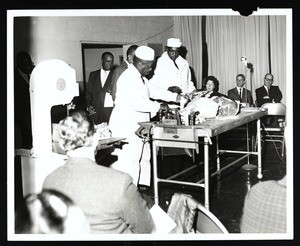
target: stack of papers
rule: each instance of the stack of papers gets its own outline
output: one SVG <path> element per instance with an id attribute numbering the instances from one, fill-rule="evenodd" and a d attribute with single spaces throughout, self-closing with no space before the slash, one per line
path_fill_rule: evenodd
<path id="1" fill-rule="evenodd" d="M 176 226 L 176 223 L 169 217 L 167 213 L 156 204 L 150 209 L 150 213 L 152 216 L 155 226 L 152 232 L 152 234 L 167 234 L 171 232 Z"/>

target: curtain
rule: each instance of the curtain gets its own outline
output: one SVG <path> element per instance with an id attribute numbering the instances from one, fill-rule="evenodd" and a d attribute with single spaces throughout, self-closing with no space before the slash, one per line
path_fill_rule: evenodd
<path id="1" fill-rule="evenodd" d="M 202 30 L 201 26 L 202 24 L 202 20 L 201 16 L 174 16 L 174 31 L 175 37 L 180 38 L 182 42 L 182 46 L 186 47 L 186 60 L 188 61 L 191 68 L 192 75 L 192 79 L 195 84 L 196 88 L 201 88 L 201 81 L 198 80 L 202 78 L 202 36 L 201 32 Z"/>
<path id="2" fill-rule="evenodd" d="M 216 76 L 220 83 L 220 92 L 226 95 L 228 90 L 236 86 L 236 75 L 240 73 L 244 74 L 246 78 L 246 87 L 252 91 L 252 94 L 255 101 L 255 89 L 259 87 L 263 84 L 263 78 L 265 73 L 269 72 L 268 37 L 268 16 L 252 16 L 248 17 L 236 16 L 207 16 L 207 26 L 206 30 L 208 53 L 208 75 Z M 248 65 L 243 64 L 241 61 L 242 56 L 247 57 Z"/>
<path id="3" fill-rule="evenodd" d="M 202 87 L 202 81 L 203 74 L 213 75 L 220 81 L 220 92 L 226 95 L 228 90 L 236 86 L 236 75 L 240 73 L 244 74 L 246 78 L 246 87 L 252 91 L 253 100 L 256 100 L 255 89 L 262 86 L 265 73 L 271 72 L 274 76 L 274 84 L 279 86 L 283 94 L 283 103 L 285 102 L 286 80 L 286 16 L 278 16 L 255 15 L 247 17 L 237 16 L 206 16 L 206 24 L 203 30 L 203 16 L 174 16 L 174 32 L 175 36 L 181 39 L 188 52 L 186 58 L 195 73 L 198 90 Z M 241 61 L 242 56 L 247 57 L 248 64 L 246 67 Z M 203 47 L 207 45 L 207 61 L 204 58 Z M 209 71 L 203 71 L 203 62 L 207 62 L 207 70 Z M 205 29 L 204 35 L 201 33 Z"/>
<path id="4" fill-rule="evenodd" d="M 274 76 L 274 85 L 278 85 L 282 92 L 283 96 L 282 102 L 285 104 L 286 98 L 285 99 L 286 91 L 286 82 L 287 84 L 286 77 L 286 16 L 270 16 L 270 55 L 271 72 Z M 293 83 L 287 83 L 291 85 Z"/>

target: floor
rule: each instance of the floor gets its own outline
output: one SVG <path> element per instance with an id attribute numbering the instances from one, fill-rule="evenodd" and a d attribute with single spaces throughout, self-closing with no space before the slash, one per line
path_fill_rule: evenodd
<path id="1" fill-rule="evenodd" d="M 210 210 L 224 225 L 230 233 L 240 233 L 239 225 L 245 196 L 250 187 L 259 182 L 257 175 L 257 169 L 249 171 L 243 169 L 244 164 L 249 162 L 245 159 L 235 165 L 225 170 L 220 174 L 210 179 Z M 274 142 L 266 142 L 263 149 L 265 153 L 263 157 L 263 176 L 262 181 L 271 179 L 280 180 L 286 173 L 286 166 L 284 158 L 281 155 L 281 148 L 275 148 Z M 195 187 L 184 185 L 177 185 L 164 183 L 159 185 L 159 192 L 160 199 L 159 204 L 166 212 L 173 194 L 176 192 L 184 193 L 192 195 L 195 199 L 202 203 L 204 202 L 204 193 L 202 187 Z M 193 159 L 184 153 L 180 155 L 163 156 L 163 161 L 160 154 L 158 160 L 160 168 L 159 173 L 160 177 L 167 177 L 177 172 L 183 168 L 189 167 L 193 165 Z M 203 178 L 203 165 L 200 164 L 199 167 L 188 173 L 189 174 L 182 178 L 186 181 L 197 181 Z M 229 144 L 240 149 L 246 149 L 245 141 L 234 141 L 226 142 L 227 136 L 223 136 L 223 143 L 228 147 Z M 221 158 L 221 167 L 231 160 L 234 160 L 234 155 Z M 257 157 L 250 158 L 249 163 L 257 165 Z M 149 191 L 145 192 L 149 196 L 153 198 L 153 185 Z M 214 164 L 213 160 L 211 164 L 212 172 Z M 222 142 L 222 138 L 218 141 Z"/>

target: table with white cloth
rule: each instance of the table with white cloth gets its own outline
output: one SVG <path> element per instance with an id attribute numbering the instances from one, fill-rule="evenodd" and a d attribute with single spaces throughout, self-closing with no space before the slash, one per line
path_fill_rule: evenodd
<path id="1" fill-rule="evenodd" d="M 261 133 L 260 118 L 266 115 L 268 111 L 258 108 L 242 108 L 240 113 L 235 116 L 219 117 L 208 119 L 204 122 L 200 124 L 187 126 L 183 125 L 168 125 L 158 122 L 144 122 L 139 124 L 147 126 L 151 125 L 151 137 L 153 153 L 153 170 L 154 192 L 155 203 L 158 204 L 159 200 L 158 183 L 161 182 L 195 186 L 204 188 L 204 204 L 207 209 L 209 209 L 209 178 L 220 173 L 225 169 L 252 155 L 256 155 L 258 160 L 257 163 L 257 176 L 260 180 L 262 177 L 261 149 Z M 168 147 L 194 149 L 199 154 L 199 145 L 204 145 L 204 178 L 196 182 L 179 181 L 175 179 L 184 172 L 189 170 L 184 170 L 167 178 L 158 178 L 158 169 L 157 156 L 159 147 Z M 218 135 L 250 122 L 252 121 L 256 121 L 257 129 L 257 146 L 256 151 L 247 149 L 246 151 L 234 150 L 221 150 L 218 146 Z M 211 138 L 216 136 L 217 162 L 217 171 L 211 174 L 209 172 L 209 147 L 212 143 Z M 232 153 L 241 154 L 242 156 L 220 169 L 220 163 L 219 154 Z M 186 169 L 192 169 L 190 167 Z"/>

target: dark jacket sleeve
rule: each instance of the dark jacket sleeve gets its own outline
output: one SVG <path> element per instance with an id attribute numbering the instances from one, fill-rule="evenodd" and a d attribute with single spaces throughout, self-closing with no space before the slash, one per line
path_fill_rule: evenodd
<path id="1" fill-rule="evenodd" d="M 263 92 L 262 87 L 259 88 L 255 90 L 257 103 L 258 107 L 261 107 L 265 102 L 264 98 L 263 100 L 264 94 L 264 90 Z"/>
<path id="2" fill-rule="evenodd" d="M 232 89 L 227 91 L 229 92 L 227 94 L 229 99 L 233 100 L 234 101 L 238 99 L 236 98 L 233 90 Z"/>
<path id="3" fill-rule="evenodd" d="M 272 98 L 270 99 L 274 99 L 275 102 L 280 102 L 282 98 L 282 93 L 278 86 L 273 86 L 274 88 L 274 93 L 272 93 Z"/>

